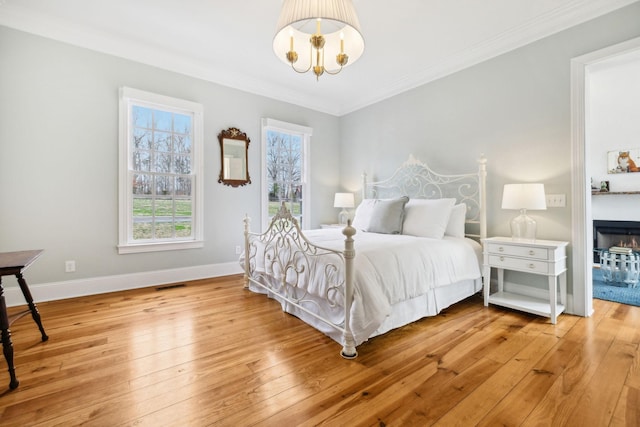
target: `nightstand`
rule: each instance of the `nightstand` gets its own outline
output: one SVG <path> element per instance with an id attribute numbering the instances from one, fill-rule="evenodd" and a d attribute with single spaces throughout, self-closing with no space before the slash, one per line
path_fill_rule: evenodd
<path id="1" fill-rule="evenodd" d="M 544 240 L 528 241 L 518 241 L 508 237 L 494 237 L 483 240 L 483 251 L 484 305 L 493 304 L 519 310 L 538 315 L 549 317 L 552 324 L 556 324 L 558 315 L 564 311 L 566 302 L 566 248 L 568 242 Z M 509 270 L 529 273 L 548 277 L 548 285 L 549 297 L 544 299 L 514 292 L 508 292 L 504 290 L 504 270 Z M 498 278 L 498 292 L 490 294 L 490 286 L 491 268 L 497 268 Z M 561 294 L 558 300 L 558 287 Z"/>

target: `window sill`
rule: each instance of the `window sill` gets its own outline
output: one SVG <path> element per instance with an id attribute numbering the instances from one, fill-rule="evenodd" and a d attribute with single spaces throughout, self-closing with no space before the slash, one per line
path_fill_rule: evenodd
<path id="1" fill-rule="evenodd" d="M 167 251 L 200 248 L 204 247 L 204 241 L 200 240 L 194 240 L 196 241 L 189 240 L 191 241 L 179 242 L 145 243 L 137 244 L 117 245 L 119 255 L 120 254 L 142 253 L 151 252 Z"/>

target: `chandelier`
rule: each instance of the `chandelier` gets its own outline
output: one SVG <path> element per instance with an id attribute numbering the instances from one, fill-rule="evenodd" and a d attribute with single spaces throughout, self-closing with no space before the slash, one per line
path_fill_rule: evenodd
<path id="1" fill-rule="evenodd" d="M 297 73 L 305 73 L 311 70 L 316 76 L 317 81 L 325 72 L 332 75 L 338 74 L 344 67 L 357 61 L 364 51 L 364 40 L 361 34 L 358 18 L 351 0 L 284 0 L 277 27 L 277 32 L 274 38 L 273 45 L 276 56 L 292 67 Z"/>

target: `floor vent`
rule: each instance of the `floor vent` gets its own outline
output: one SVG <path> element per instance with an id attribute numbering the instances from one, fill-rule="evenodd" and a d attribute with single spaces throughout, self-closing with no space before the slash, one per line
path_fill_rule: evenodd
<path id="1" fill-rule="evenodd" d="M 175 284 L 158 287 L 157 286 L 156 291 L 161 291 L 176 288 L 184 287 L 187 286 L 183 283 L 179 284 Z"/>

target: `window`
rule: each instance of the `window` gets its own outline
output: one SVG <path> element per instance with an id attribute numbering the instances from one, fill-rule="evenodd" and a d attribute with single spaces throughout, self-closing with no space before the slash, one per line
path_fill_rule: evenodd
<path id="1" fill-rule="evenodd" d="M 310 198 L 308 181 L 309 173 L 308 161 L 309 143 L 312 132 L 311 128 L 270 119 L 262 119 L 262 128 L 263 159 L 262 168 L 262 225 L 264 230 L 279 208 L 283 201 L 303 228 L 308 228 L 310 221 L 310 211 L 308 202 Z"/>
<path id="2" fill-rule="evenodd" d="M 202 138 L 202 108 L 200 104 L 128 88 L 120 88 L 120 156 L 119 253 L 145 252 L 202 247 Z"/>

